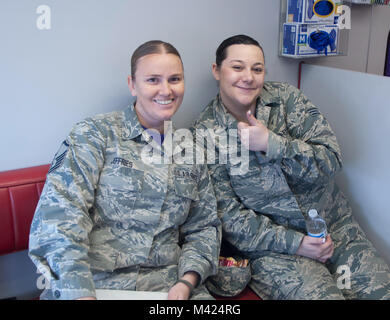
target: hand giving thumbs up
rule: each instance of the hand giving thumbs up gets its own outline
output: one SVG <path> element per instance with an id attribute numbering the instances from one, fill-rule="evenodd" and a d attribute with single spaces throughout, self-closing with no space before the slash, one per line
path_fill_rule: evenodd
<path id="1" fill-rule="evenodd" d="M 247 149 L 254 151 L 262 151 L 266 152 L 268 147 L 268 140 L 269 132 L 267 127 L 260 121 L 255 118 L 252 114 L 250 110 L 246 114 L 248 123 L 244 122 L 239 122 L 237 126 L 238 130 L 238 135 L 240 136 L 241 142 Z"/>

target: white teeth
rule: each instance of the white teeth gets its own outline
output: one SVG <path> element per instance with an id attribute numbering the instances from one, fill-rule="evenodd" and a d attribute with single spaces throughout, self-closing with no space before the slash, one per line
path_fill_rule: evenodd
<path id="1" fill-rule="evenodd" d="M 169 99 L 171 100 L 155 100 L 155 102 L 157 102 L 159 104 L 166 105 L 171 103 L 172 101 L 173 103 L 173 99 Z"/>

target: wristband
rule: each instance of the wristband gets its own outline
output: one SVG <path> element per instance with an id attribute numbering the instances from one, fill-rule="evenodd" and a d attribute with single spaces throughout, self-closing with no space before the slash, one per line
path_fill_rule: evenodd
<path id="1" fill-rule="evenodd" d="M 191 295 L 194 289 L 194 287 L 189 281 L 182 279 L 178 279 L 180 280 L 177 280 L 175 284 L 180 283 L 182 283 L 186 285 L 190 290 L 190 295 Z"/>

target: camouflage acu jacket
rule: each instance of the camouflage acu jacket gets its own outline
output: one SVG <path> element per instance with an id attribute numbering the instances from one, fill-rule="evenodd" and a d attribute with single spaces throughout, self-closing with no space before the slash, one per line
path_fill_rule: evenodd
<path id="1" fill-rule="evenodd" d="M 30 234 L 29 255 L 40 271 L 50 278 L 51 289 L 61 293 L 61 299 L 71 299 L 83 296 L 94 296 L 93 275 L 100 272 L 111 272 L 118 269 L 135 266 L 142 267 L 159 267 L 178 264 L 179 278 L 187 271 L 197 271 L 202 281 L 209 276 L 216 273 L 220 243 L 220 222 L 217 216 L 215 198 L 206 166 L 144 163 L 141 155 L 147 142 L 143 137 L 148 136 L 139 123 L 134 108 L 130 106 L 123 111 L 95 116 L 77 124 L 56 154 L 34 216 Z"/>
<path id="2" fill-rule="evenodd" d="M 304 218 L 310 208 L 315 208 L 330 220 L 337 202 L 338 190 L 333 181 L 334 174 L 341 166 L 340 150 L 334 134 L 327 121 L 315 106 L 296 88 L 288 84 L 275 82 L 266 82 L 256 105 L 256 118 L 264 123 L 270 130 L 267 153 L 249 151 L 249 166 L 247 172 L 240 174 L 231 173 L 238 163 L 228 160 L 226 164 L 221 164 L 218 158 L 222 151 L 215 145 L 217 155 L 214 164 L 208 164 L 218 204 L 218 212 L 223 225 L 223 238 L 244 255 L 255 259 L 269 251 L 291 254 L 296 252 L 306 231 Z M 203 111 L 192 129 L 211 130 L 216 133 L 237 127 L 237 122 L 221 103 L 218 95 Z M 239 150 L 241 141 L 236 137 Z"/>

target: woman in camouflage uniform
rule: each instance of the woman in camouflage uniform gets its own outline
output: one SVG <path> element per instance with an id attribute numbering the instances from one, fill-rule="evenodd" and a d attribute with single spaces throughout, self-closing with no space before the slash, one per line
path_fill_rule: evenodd
<path id="1" fill-rule="evenodd" d="M 389 268 L 376 251 L 352 216 L 351 209 L 345 197 L 334 182 L 334 176 L 342 166 L 339 146 L 335 136 L 327 121 L 319 111 L 299 90 L 285 83 L 265 82 L 265 63 L 263 50 L 256 40 L 244 35 L 240 35 L 225 39 L 216 51 L 216 60 L 212 68 L 213 74 L 219 85 L 219 94 L 208 104 L 193 128 L 203 130 L 210 129 L 215 133 L 232 129 L 238 129 L 237 143 L 249 149 L 249 169 L 237 175 L 237 161 L 227 161 L 227 165 L 220 162 L 218 156 L 226 152 L 216 144 L 216 158 L 214 163 L 208 165 L 218 203 L 218 212 L 223 228 L 223 249 L 230 248 L 235 253 L 250 258 L 252 277 L 250 287 L 265 299 L 390 299 L 390 283 Z M 325 242 L 320 239 L 306 236 L 305 219 L 313 207 L 325 218 L 328 228 L 328 235 Z M 239 284 L 231 283 L 234 292 Z M 244 128 L 248 134 L 242 134 Z"/>
<path id="2" fill-rule="evenodd" d="M 211 298 L 202 282 L 209 276 L 216 273 L 220 243 L 220 223 L 216 211 L 216 202 L 206 166 L 147 161 L 141 154 L 154 142 L 154 151 L 162 155 L 169 150 L 170 145 L 163 142 L 164 122 L 172 117 L 181 104 L 184 93 L 184 73 L 180 55 L 172 45 L 159 41 L 151 41 L 142 45 L 134 52 L 131 62 L 132 71 L 128 79 L 130 91 L 137 98 L 135 104 L 122 111 L 105 114 L 86 119 L 75 126 L 57 153 L 47 176 L 47 180 L 33 219 L 30 235 L 29 255 L 38 268 L 50 281 L 50 286 L 41 297 L 50 299 L 95 299 L 95 289 L 107 289 L 168 292 L 168 299 L 189 299 L 194 288 L 192 299 Z"/>

